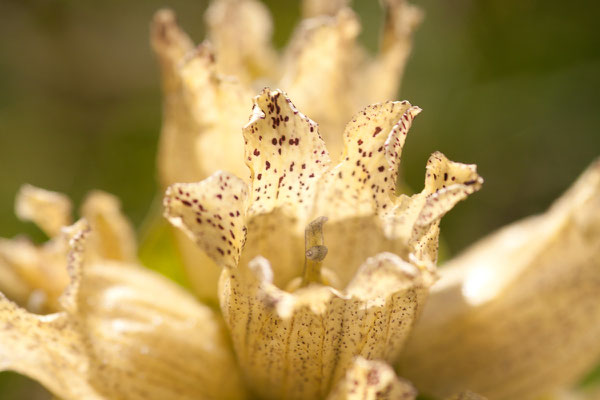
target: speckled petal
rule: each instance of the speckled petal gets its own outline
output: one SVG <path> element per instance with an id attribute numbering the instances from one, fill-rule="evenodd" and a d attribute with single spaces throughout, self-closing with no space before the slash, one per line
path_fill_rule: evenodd
<path id="1" fill-rule="evenodd" d="M 235 267 L 238 263 L 242 246 L 245 240 L 246 230 L 244 223 L 247 186 L 242 180 L 226 172 L 219 171 L 200 183 L 178 184 L 172 185 L 167 189 L 164 200 L 165 216 L 173 225 L 183 230 L 219 266 Z M 199 268 L 205 267 L 199 264 Z"/>
<path id="2" fill-rule="evenodd" d="M 93 399 L 244 399 L 244 394 L 236 367 L 219 319 L 210 308 L 200 305 L 189 295 L 163 277 L 135 265 L 116 262 L 91 263 L 85 259 L 85 239 L 90 226 L 82 220 L 64 232 L 69 239 L 68 268 L 71 282 L 61 297 L 62 311 L 44 316 L 33 315 L 15 305 L 2 296 L 0 300 L 0 367 L 17 371 L 38 380 L 55 394 L 66 400 Z"/>
<path id="3" fill-rule="evenodd" d="M 348 283 L 362 260 L 383 251 L 392 251 L 407 260 L 412 253 L 419 265 L 429 268 L 436 263 L 440 218 L 459 201 L 480 188 L 483 181 L 476 172 L 475 166 L 452 162 L 440 153 L 434 153 L 428 162 L 425 186 L 422 192 L 412 196 L 396 195 L 396 184 L 402 149 L 409 129 L 420 109 L 405 101 L 370 105 L 357 114 L 347 126 L 345 134 L 345 148 L 341 162 L 321 179 L 313 216 L 324 215 L 331 220 L 325 227 L 325 235 L 328 239 L 330 249 L 327 266 L 335 272 L 342 284 Z"/>
<path id="4" fill-rule="evenodd" d="M 385 211 L 395 197 L 396 181 L 402 148 L 413 119 L 421 110 L 405 102 L 388 102 L 369 106 L 356 114 L 346 127 L 344 134 L 345 146 L 341 161 L 320 183 L 319 198 L 316 205 L 315 215 L 327 215 L 331 222 L 341 219 L 375 214 Z"/>
<path id="5" fill-rule="evenodd" d="M 569 190 L 544 214 L 513 223 L 477 243 L 442 268 L 439 286 L 434 286 L 431 298 L 402 360 L 402 374 L 429 393 L 441 396 L 467 387 L 494 399 L 533 399 L 574 383 L 595 364 L 600 356 L 600 190 L 600 161 L 596 161 Z"/>
<path id="6" fill-rule="evenodd" d="M 434 152 L 427 161 L 425 187 L 421 193 L 412 197 L 411 201 L 415 203 L 420 207 L 410 236 L 409 245 L 410 250 L 417 259 L 437 264 L 437 258 L 439 235 L 439 223 L 442 217 L 458 203 L 480 189 L 484 180 L 477 174 L 476 165 L 458 163 L 450 160 L 440 152 Z M 386 215 L 386 233 L 393 236 L 397 234 L 395 231 L 399 225 L 395 224 L 401 215 L 397 209 L 392 209 L 390 213 Z"/>
<path id="7" fill-rule="evenodd" d="M 298 111 L 283 91 L 265 89 L 261 94 L 255 97 L 251 119 L 244 128 L 245 153 L 251 173 L 252 200 L 249 212 L 253 215 L 268 213 L 279 207 L 288 214 L 297 216 L 302 231 L 309 218 L 316 189 L 315 184 L 329 166 L 329 155 L 317 129 L 317 124 Z"/>
<path id="8" fill-rule="evenodd" d="M 343 379 L 338 383 L 333 391 L 327 398 L 327 400 L 382 400 L 386 399 L 395 400 L 412 400 L 416 399 L 417 393 L 416 389 L 407 381 L 397 377 L 393 369 L 386 363 L 379 361 L 370 361 L 361 357 L 357 357 Z"/>
<path id="9" fill-rule="evenodd" d="M 246 145 L 245 155 L 247 164 L 251 172 L 250 198 L 247 222 L 248 236 L 242 256 L 241 264 L 246 264 L 256 256 L 261 255 L 268 258 L 274 267 L 276 283 L 282 287 L 299 275 L 304 259 L 303 240 L 305 227 L 310 221 L 318 179 L 329 169 L 329 155 L 324 143 L 319 134 L 317 124 L 296 109 L 285 93 L 279 90 L 264 89 L 262 93 L 254 98 L 254 105 L 251 117 L 243 132 Z M 272 233 L 277 232 L 276 238 Z"/>
<path id="10" fill-rule="evenodd" d="M 72 220 L 72 205 L 68 197 L 63 194 L 46 190 L 29 185 L 24 185 L 20 189 L 17 195 L 15 208 L 17 216 L 23 220 L 33 222 L 46 233 L 48 237 L 53 237 L 59 234 L 62 227 L 70 224 Z"/>
<path id="11" fill-rule="evenodd" d="M 326 286 L 310 285 L 291 293 L 278 289 L 272 282 L 273 274 L 268 261 L 260 256 L 251 262 L 249 268 L 225 269 L 221 281 L 221 306 L 225 320 L 229 327 L 240 365 L 252 390 L 262 398 L 269 399 L 285 398 L 296 399 L 309 399 L 323 397 L 346 372 L 356 354 L 371 359 L 384 359 L 391 362 L 397 358 L 424 300 L 431 277 L 391 253 L 383 253 L 368 260 L 346 290 L 341 292 Z"/>

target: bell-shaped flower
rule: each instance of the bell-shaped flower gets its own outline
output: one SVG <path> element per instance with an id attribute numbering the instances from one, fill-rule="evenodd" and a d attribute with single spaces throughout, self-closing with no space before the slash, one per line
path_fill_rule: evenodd
<path id="1" fill-rule="evenodd" d="M 395 362 L 423 304 L 429 288 L 434 281 L 440 218 L 456 203 L 480 188 L 482 182 L 473 165 L 454 163 L 439 153 L 433 154 L 428 163 L 424 190 L 414 196 L 396 195 L 396 181 L 402 148 L 410 125 L 420 109 L 405 102 L 390 102 L 372 105 L 357 113 L 347 126 L 344 134 L 345 148 L 339 164 L 333 165 L 316 123 L 300 113 L 282 91 L 265 89 L 254 101 L 253 114 L 244 129 L 245 159 L 251 173 L 250 185 L 227 172 L 218 172 L 202 182 L 175 184 L 168 189 L 165 199 L 166 217 L 185 232 L 223 269 L 220 281 L 220 303 L 246 383 L 256 395 L 266 399 L 286 398 L 303 399 L 324 397 L 346 372 L 356 356 Z"/>
<path id="2" fill-rule="evenodd" d="M 321 133 L 335 161 L 342 151 L 344 126 L 354 113 L 366 105 L 396 97 L 403 70 L 412 45 L 412 34 L 421 19 L 421 11 L 403 0 L 384 0 L 385 21 L 378 53 L 372 58 L 357 42 L 360 25 L 357 17 L 344 1 L 303 1 L 305 17 L 294 32 L 289 44 L 280 56 L 271 43 L 272 21 L 266 8 L 259 0 L 213 0 L 206 13 L 207 40 L 195 48 L 190 38 L 178 27 L 173 11 L 163 10 L 156 13 L 151 31 L 151 41 L 161 67 L 164 93 L 163 122 L 158 158 L 159 176 L 163 187 L 178 182 L 195 182 L 205 178 L 218 169 L 226 170 L 244 179 L 248 177 L 243 161 L 244 145 L 238 129 L 247 122 L 247 113 L 252 95 L 259 88 L 270 85 L 284 88 L 308 117 L 319 121 Z M 210 301 L 216 299 L 216 283 L 220 269 L 181 234 L 177 232 L 178 246 L 195 292 L 202 298 Z"/>

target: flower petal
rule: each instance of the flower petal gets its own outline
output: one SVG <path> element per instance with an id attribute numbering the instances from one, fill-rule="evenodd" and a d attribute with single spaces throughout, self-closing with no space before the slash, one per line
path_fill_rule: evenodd
<path id="1" fill-rule="evenodd" d="M 95 253 L 102 258 L 130 262 L 134 262 L 137 258 L 136 254 L 137 248 L 134 229 L 129 220 L 122 214 L 120 203 L 116 197 L 105 192 L 99 191 L 92 191 L 86 198 L 81 208 L 80 215 L 86 219 L 90 224 L 94 233 L 90 238 L 91 243 L 87 246 L 93 247 Z"/>
<path id="2" fill-rule="evenodd" d="M 58 298 L 67 285 L 69 280 L 64 265 L 69 250 L 66 236 L 60 233 L 64 226 L 71 220 L 70 212 L 71 204 L 67 197 L 62 194 L 48 191 L 30 186 L 24 186 L 17 197 L 17 208 L 21 216 L 31 218 L 49 233 L 54 233 L 50 240 L 41 245 L 35 245 L 25 238 L 7 239 L 0 239 L 0 270 L 3 277 L 0 281 L 0 290 L 20 305 L 31 311 L 39 313 L 58 311 Z M 86 247 L 87 257 L 97 259 L 112 259 L 133 262 L 136 258 L 136 249 L 134 233 L 131 224 L 121 212 L 119 202 L 110 194 L 97 191 L 88 195 L 81 209 L 81 214 L 88 218 L 94 229 Z"/>
<path id="3" fill-rule="evenodd" d="M 436 262 L 439 231 L 439 219 L 459 201 L 480 188 L 483 181 L 476 172 L 475 166 L 462 164 L 450 161 L 440 153 L 434 153 L 428 162 L 425 187 L 421 193 L 409 197 L 405 195 L 396 196 L 396 183 L 401 154 L 405 139 L 414 118 L 421 110 L 405 101 L 372 105 L 359 112 L 347 126 L 345 134 L 345 149 L 341 162 L 320 180 L 314 215 L 326 215 L 332 222 L 324 228 L 330 247 L 327 266 L 336 273 L 342 283 L 348 282 L 361 260 L 383 251 L 391 251 L 408 260 L 411 252 L 419 264 L 430 264 L 428 269 Z"/>
<path id="4" fill-rule="evenodd" d="M 362 105 L 384 101 L 392 98 L 396 98 L 407 61 L 412 49 L 413 35 L 423 18 L 423 12 L 420 8 L 410 4 L 405 0 L 384 0 L 382 4 L 384 8 L 385 22 L 381 39 L 379 52 L 372 61 L 366 65 L 361 75 L 367 84 L 360 85 L 358 98 L 362 101 Z"/>
<path id="5" fill-rule="evenodd" d="M 439 223 L 442 217 L 459 202 L 480 189 L 484 180 L 478 175 L 474 164 L 464 164 L 451 161 L 439 152 L 435 152 L 429 159 L 427 165 L 427 171 L 424 191 L 410 199 L 420 205 L 423 198 L 422 207 L 419 211 L 409 242 L 411 251 L 417 259 L 436 263 L 439 237 Z M 399 225 L 394 224 L 401 215 L 395 210 L 387 216 L 391 220 L 387 222 L 386 230 L 388 235 L 395 235 L 394 231 Z"/>
<path id="6" fill-rule="evenodd" d="M 48 237 L 53 237 L 59 234 L 62 227 L 71 224 L 71 219 L 72 205 L 68 197 L 60 193 L 45 190 L 29 185 L 23 185 L 19 191 L 16 201 L 16 214 L 20 219 L 33 222 L 45 232 Z"/>
<path id="7" fill-rule="evenodd" d="M 209 31 L 208 38 L 215 46 L 218 57 L 217 62 L 220 70 L 227 74 L 236 76 L 243 82 L 249 82 L 258 78 L 273 77 L 277 72 L 278 60 L 277 55 L 271 43 L 272 29 L 272 21 L 268 9 L 262 2 L 254 0 L 213 0 L 205 14 L 205 20 Z"/>
<path id="8" fill-rule="evenodd" d="M 442 395 L 467 387 L 495 399 L 536 398 L 555 389 L 572 384 L 600 358 L 600 345 L 597 339 L 600 334 L 600 163 L 596 161 L 562 197 L 544 214 L 513 223 L 479 242 L 441 269 L 442 279 L 435 289 L 409 345 L 402 363 L 402 373 L 431 394 Z"/>
<path id="9" fill-rule="evenodd" d="M 326 215 L 333 221 L 354 216 L 372 215 L 384 210 L 395 195 L 396 181 L 402 148 L 413 119 L 421 110 L 405 102 L 388 102 L 369 106 L 356 114 L 346 127 L 344 134 L 345 146 L 341 162 L 321 182 L 315 214 Z"/>
<path id="10" fill-rule="evenodd" d="M 342 148 L 342 128 L 355 109 L 354 99 L 352 95 L 356 81 L 357 48 L 356 41 L 360 26 L 355 15 L 350 9 L 344 8 L 333 17 L 324 16 L 304 21 L 295 33 L 284 55 L 284 74 L 279 85 L 286 89 L 297 105 L 312 119 L 318 121 L 329 149 L 334 159 L 338 158 Z M 341 93 L 350 93 L 350 95 L 341 95 Z"/>
<path id="11" fill-rule="evenodd" d="M 215 162 L 222 168 L 237 173 L 245 173 L 245 167 L 241 158 L 243 144 L 238 132 L 247 119 L 247 110 L 251 93 L 234 79 L 221 75 L 217 69 L 214 54 L 209 43 L 204 43 L 195 48 L 190 40 L 178 26 L 173 12 L 169 10 L 161 10 L 155 16 L 152 28 L 151 42 L 160 62 L 163 79 L 164 105 L 163 110 L 163 124 L 159 149 L 159 170 L 161 182 L 164 187 L 177 182 L 194 182 L 204 178 L 214 171 Z M 216 157 L 215 147 L 229 149 L 236 157 Z"/>
<path id="12" fill-rule="evenodd" d="M 164 201 L 165 209 L 165 217 L 175 226 L 180 228 L 193 240 L 220 266 L 226 266 L 233 267 L 237 266 L 246 233 L 244 223 L 247 188 L 245 183 L 238 178 L 226 172 L 218 171 L 206 180 L 198 183 L 172 185 L 167 189 Z"/>
<path id="13" fill-rule="evenodd" d="M 0 300 L 0 365 L 2 369 L 12 369 L 37 379 L 57 395 L 67 400 L 86 399 L 243 399 L 244 395 L 239 376 L 220 321 L 211 309 L 197 303 L 189 294 L 159 275 L 135 265 L 112 262 L 90 263 L 85 259 L 85 241 L 89 225 L 83 220 L 64 231 L 70 238 L 69 271 L 72 281 L 61 298 L 63 311 L 45 316 L 37 316 L 20 309 L 2 296 Z"/>
<path id="14" fill-rule="evenodd" d="M 242 127 L 247 121 L 247 115 L 250 104 L 250 99 L 253 92 L 232 77 L 222 75 L 216 66 L 215 55 L 209 43 L 205 42 L 199 45 L 195 51 L 189 53 L 180 66 L 179 73 L 182 80 L 182 93 L 184 101 L 183 107 L 189 113 L 194 125 L 183 130 L 179 133 L 191 141 L 191 148 L 186 150 L 191 154 L 181 154 L 180 157 L 189 157 L 188 161 L 197 163 L 198 175 L 191 180 L 183 179 L 171 180 L 163 184 L 196 181 L 202 179 L 218 169 L 226 170 L 244 178 L 248 177 L 247 172 L 242 156 L 244 143 L 240 133 Z M 222 154 L 222 149 L 227 149 L 227 157 Z"/>
<path id="15" fill-rule="evenodd" d="M 416 399 L 417 393 L 416 389 L 407 381 L 397 377 L 393 369 L 386 363 L 379 361 L 370 361 L 361 357 L 357 357 L 343 379 L 338 384 L 334 390 L 327 398 L 327 400 L 370 400 L 401 399 L 412 400 Z"/>
<path id="16" fill-rule="evenodd" d="M 66 323 L 66 314 L 55 314 L 48 316 L 41 316 L 29 313 L 13 303 L 0 293 L 0 314 L 1 318 L 0 327 L 0 370 L 10 369 L 29 376 L 38 381 L 51 391 L 62 396 L 66 399 L 78 399 L 83 398 L 92 400 L 103 399 L 83 378 L 88 367 L 87 360 L 84 354 L 85 346 L 77 332 L 75 327 Z"/>
<path id="17" fill-rule="evenodd" d="M 217 69 L 214 53 L 209 43 L 205 42 L 194 49 L 192 43 L 177 25 L 172 11 L 164 10 L 157 13 L 154 20 L 151 40 L 162 67 L 164 99 L 163 120 L 158 161 L 160 181 L 165 188 L 177 182 L 195 182 L 205 178 L 218 167 L 235 173 L 246 178 L 247 172 L 243 159 L 243 139 L 239 133 L 247 118 L 247 111 L 250 106 L 251 93 L 234 78 L 221 75 Z M 220 271 L 218 266 L 184 234 L 176 229 L 175 234 L 178 247 L 195 292 L 201 299 L 216 301 L 216 285 Z M 229 156 L 223 157 L 220 149 L 228 149 Z"/>
<path id="18" fill-rule="evenodd" d="M 161 67 L 162 77 L 163 89 L 167 98 L 179 89 L 180 81 L 177 75 L 177 70 L 181 61 L 188 52 L 192 51 L 194 47 L 193 43 L 186 33 L 181 30 L 177 24 L 175 15 L 173 11 L 168 9 L 162 9 L 155 13 L 151 26 L 151 44 L 154 51 L 158 58 Z"/>
<path id="19" fill-rule="evenodd" d="M 58 298 L 68 283 L 68 276 L 64 267 L 64 262 L 68 250 L 66 241 L 61 237 L 56 237 L 41 246 L 37 246 L 25 238 L 7 239 L 0 239 L 0 270 L 4 270 L 3 277 L 0 281 L 0 290 L 19 304 L 34 312 L 43 313 L 56 310 L 58 306 Z M 3 280 L 9 276 L 11 280 Z"/>
<path id="20" fill-rule="evenodd" d="M 319 134 L 315 123 L 300 113 L 282 91 L 265 89 L 262 93 L 254 98 L 254 105 L 251 118 L 243 130 L 246 143 L 245 150 L 247 164 L 251 171 L 252 200 L 250 210 L 252 215 L 272 212 L 277 206 L 289 214 L 298 216 L 300 230 L 304 229 L 305 221 L 309 219 L 315 190 L 314 184 L 329 166 L 329 155 Z"/>
<path id="21" fill-rule="evenodd" d="M 254 106 L 250 120 L 243 130 L 246 147 L 245 153 L 247 164 L 251 171 L 250 194 L 246 224 L 248 228 L 248 237 L 242 256 L 241 264 L 246 264 L 259 255 L 266 257 L 276 266 L 275 280 L 278 285 L 285 286 L 293 278 L 298 277 L 304 258 L 304 229 L 310 220 L 318 180 L 329 167 L 329 155 L 319 134 L 317 125 L 296 109 L 285 93 L 280 90 L 264 89 L 262 93 L 254 98 Z M 279 232 L 275 241 L 272 236 L 274 231 Z"/>
<path id="22" fill-rule="evenodd" d="M 263 398 L 291 398 L 298 399 L 323 397 L 346 372 L 356 354 L 371 359 L 395 360 L 401 350 L 424 299 L 431 277 L 392 254 L 381 254 L 366 261 L 355 279 L 343 293 L 322 285 L 310 285 L 290 294 L 273 285 L 270 265 L 266 259 L 259 257 L 252 261 L 249 268 L 225 269 L 221 278 L 221 305 L 224 317 L 229 326 L 239 362 L 253 391 Z"/>

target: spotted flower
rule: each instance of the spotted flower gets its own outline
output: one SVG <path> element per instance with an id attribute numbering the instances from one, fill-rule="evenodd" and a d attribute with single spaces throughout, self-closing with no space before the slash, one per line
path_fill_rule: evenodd
<path id="1" fill-rule="evenodd" d="M 282 91 L 266 89 L 255 98 L 251 120 L 244 126 L 245 158 L 251 172 L 250 185 L 226 172 L 218 172 L 200 183 L 176 184 L 169 188 L 165 199 L 166 217 L 175 225 L 183 229 L 223 270 L 220 280 L 220 306 L 231 334 L 238 361 L 250 388 L 263 398 L 322 398 L 347 370 L 355 356 L 395 362 L 422 306 L 429 288 L 434 281 L 440 218 L 457 202 L 478 189 L 482 182 L 473 165 L 456 164 L 437 152 L 428 161 L 424 190 L 415 196 L 396 195 L 396 177 L 402 149 L 410 125 L 420 109 L 405 102 L 390 102 L 369 106 L 354 116 L 344 131 L 345 148 L 338 165 L 332 164 L 317 125 L 298 110 Z"/>
<path id="2" fill-rule="evenodd" d="M 194 182 L 204 179 L 218 169 L 226 170 L 244 179 L 248 178 L 244 160 L 244 144 L 238 130 L 247 122 L 247 111 L 252 105 L 249 99 L 264 86 L 283 87 L 307 117 L 319 122 L 320 132 L 335 162 L 342 151 L 343 142 L 341 133 L 348 120 L 359 110 L 367 105 L 396 98 L 400 80 L 411 46 L 413 32 L 421 19 L 421 10 L 403 0 L 386 0 L 382 2 L 386 16 L 379 52 L 372 58 L 357 42 L 360 25 L 357 17 L 344 1 L 321 1 L 307 0 L 302 3 L 304 18 L 295 31 L 288 45 L 280 56 L 271 45 L 272 22 L 266 7 L 257 0 L 218 0 L 211 3 L 206 13 L 207 39 L 196 47 L 186 34 L 178 27 L 172 11 L 163 10 L 156 13 L 152 26 L 151 41 L 161 67 L 164 93 L 163 124 L 158 161 L 160 181 L 164 187 L 177 182 Z M 216 284 L 220 269 L 183 235 L 176 231 L 179 247 L 194 290 L 201 298 L 210 301 L 216 301 Z M 227 149 L 225 155 L 220 149 Z"/>

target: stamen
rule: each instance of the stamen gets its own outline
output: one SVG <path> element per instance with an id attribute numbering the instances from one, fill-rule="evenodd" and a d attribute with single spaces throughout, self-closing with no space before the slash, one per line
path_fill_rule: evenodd
<path id="1" fill-rule="evenodd" d="M 328 250 L 324 243 L 323 228 L 323 224 L 327 221 L 327 217 L 322 216 L 309 223 L 305 231 L 305 261 L 303 277 L 301 286 L 304 287 L 312 283 L 324 283 L 321 274 L 322 262 L 325 258 Z"/>

